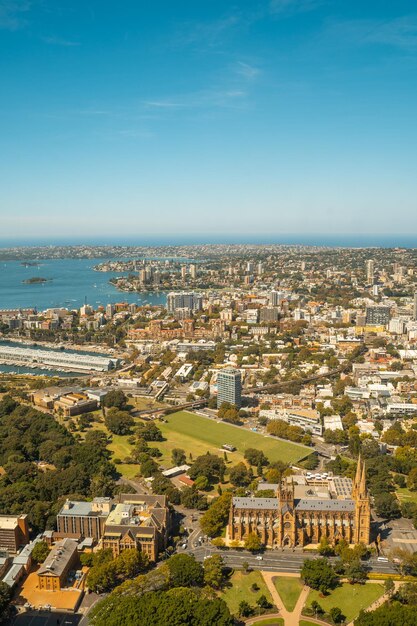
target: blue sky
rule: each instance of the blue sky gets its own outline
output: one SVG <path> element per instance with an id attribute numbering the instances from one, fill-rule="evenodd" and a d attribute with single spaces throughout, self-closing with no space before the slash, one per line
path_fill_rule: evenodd
<path id="1" fill-rule="evenodd" d="M 410 0 L 242 0 L 235 3 L 217 0 L 0 0 L 0 237 L 150 235 L 244 235 L 299 233 L 417 233 L 417 5 Z"/>

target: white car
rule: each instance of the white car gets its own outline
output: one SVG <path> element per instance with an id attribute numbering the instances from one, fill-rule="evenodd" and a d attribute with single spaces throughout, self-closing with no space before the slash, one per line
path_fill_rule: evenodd
<path id="1" fill-rule="evenodd" d="M 263 556 L 259 555 L 257 557 L 256 555 L 256 560 L 263 560 Z"/>

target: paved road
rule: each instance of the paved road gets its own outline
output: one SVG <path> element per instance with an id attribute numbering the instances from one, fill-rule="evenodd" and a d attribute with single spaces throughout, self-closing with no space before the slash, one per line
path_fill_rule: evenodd
<path id="1" fill-rule="evenodd" d="M 197 560 L 203 561 L 205 557 L 216 553 L 221 555 L 226 565 L 232 567 L 242 567 L 243 562 L 247 562 L 252 569 L 267 571 L 272 571 L 290 573 L 299 573 L 306 558 L 313 559 L 318 556 L 287 551 L 277 551 L 265 552 L 262 556 L 262 560 L 257 558 L 249 553 L 236 550 L 219 550 L 209 545 L 203 546 L 191 550 L 194 554 Z M 373 558 L 364 563 L 368 571 L 382 574 L 397 573 L 397 570 L 389 563 L 384 563 L 378 562 L 376 558 Z M 330 558 L 330 561 L 335 561 L 335 558 Z"/>

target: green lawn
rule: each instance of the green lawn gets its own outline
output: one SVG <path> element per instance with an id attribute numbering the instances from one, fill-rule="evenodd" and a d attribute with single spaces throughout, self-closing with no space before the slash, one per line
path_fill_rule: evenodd
<path id="1" fill-rule="evenodd" d="M 193 458 L 209 451 L 218 454 L 223 444 L 231 444 L 237 448 L 236 452 L 228 453 L 228 459 L 234 463 L 242 460 L 244 451 L 250 447 L 262 450 L 271 462 L 279 460 L 290 463 L 297 461 L 309 452 L 309 448 L 258 434 L 251 431 L 206 418 L 190 412 L 180 411 L 166 417 L 168 423 L 158 422 L 158 426 L 167 440 L 161 444 L 158 444 L 164 455 L 163 460 L 170 460 L 171 450 L 176 447 L 184 448 L 188 455 L 191 451 Z"/>
<path id="2" fill-rule="evenodd" d="M 167 468 L 172 466 L 171 456 L 173 448 L 181 448 L 185 450 L 189 462 L 191 453 L 193 459 L 208 452 L 223 455 L 222 445 L 228 443 L 235 446 L 237 450 L 227 454 L 230 465 L 242 461 L 244 452 L 247 448 L 252 447 L 262 450 L 270 461 L 281 460 L 288 463 L 294 462 L 306 455 L 310 449 L 305 447 L 263 436 L 257 433 L 205 418 L 194 413 L 181 411 L 167 416 L 165 422 L 157 420 L 156 424 L 164 436 L 164 441 L 150 444 L 159 448 L 163 455 L 156 461 Z M 98 421 L 93 424 L 93 428 L 101 430 L 113 438 L 108 448 L 112 453 L 112 458 L 118 458 L 122 460 L 130 454 L 132 447 L 128 442 L 128 436 L 111 435 L 105 426 L 103 421 Z M 117 464 L 117 468 L 124 477 L 131 478 L 139 472 L 139 465 Z M 140 418 L 135 418 L 136 423 L 141 422 Z"/>
<path id="3" fill-rule="evenodd" d="M 317 624 L 313 622 L 306 620 L 300 620 L 299 622 L 299 626 L 317 626 Z"/>
<path id="4" fill-rule="evenodd" d="M 407 488 L 397 488 L 396 493 L 397 496 L 401 503 L 406 502 L 414 503 L 417 504 L 417 491 L 411 491 Z"/>
<path id="5" fill-rule="evenodd" d="M 384 592 L 383 585 L 375 583 L 358 584 L 352 585 L 345 583 L 331 592 L 328 596 L 322 597 L 319 592 L 312 590 L 307 599 L 306 606 L 310 606 L 313 599 L 318 602 L 325 612 L 329 612 L 332 607 L 339 607 L 346 618 L 346 622 L 349 622 L 356 618 L 361 610 L 366 608 L 381 596 Z"/>
<path id="6" fill-rule="evenodd" d="M 265 595 L 269 602 L 273 604 L 272 598 L 259 571 L 253 571 L 246 574 L 241 571 L 235 571 L 232 575 L 229 581 L 230 586 L 225 588 L 220 594 L 220 597 L 225 600 L 232 614 L 237 614 L 239 605 L 242 600 L 247 601 L 251 606 L 256 607 L 256 601 L 260 596 Z M 258 584 L 259 590 L 254 592 L 251 588 L 254 583 Z"/>
<path id="7" fill-rule="evenodd" d="M 284 626 L 284 621 L 282 618 L 274 617 L 276 618 L 271 617 L 273 618 L 261 619 L 259 621 L 253 622 L 258 626 Z M 318 625 L 313 625 L 316 626 Z"/>
<path id="8" fill-rule="evenodd" d="M 280 596 L 287 611 L 292 612 L 294 609 L 300 594 L 303 588 L 303 584 L 299 578 L 291 577 L 277 577 L 272 580 Z"/>

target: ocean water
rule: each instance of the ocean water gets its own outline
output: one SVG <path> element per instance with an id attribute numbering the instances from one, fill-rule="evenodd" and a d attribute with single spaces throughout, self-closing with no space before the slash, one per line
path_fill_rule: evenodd
<path id="1" fill-rule="evenodd" d="M 164 246 L 216 244 L 279 244 L 339 247 L 378 247 L 393 248 L 397 247 L 412 248 L 417 247 L 417 233 L 389 233 L 385 234 L 363 233 L 335 233 L 331 234 L 309 233 L 294 233 L 284 234 L 280 233 L 242 234 L 215 234 L 195 233 L 197 234 L 140 236 L 126 235 L 105 235 L 92 238 L 67 237 L 21 238 L 14 237 L 6 238 L 0 238 L 0 248 L 19 246 L 52 245 L 110 245 L 133 246 Z"/>
<path id="2" fill-rule="evenodd" d="M 145 303 L 154 304 L 166 304 L 166 293 L 160 292 L 133 293 L 121 292 L 108 282 L 111 277 L 121 275 L 121 273 L 96 272 L 92 269 L 96 264 L 104 261 L 104 259 L 60 259 L 42 261 L 36 266 L 26 267 L 18 261 L 0 262 L 0 309 L 28 308 L 35 307 L 39 310 L 56 307 L 78 308 L 86 302 L 95 308 L 99 305 L 124 301 L 140 305 Z M 25 284 L 24 281 L 35 276 L 50 279 L 48 282 L 36 284 Z"/>

